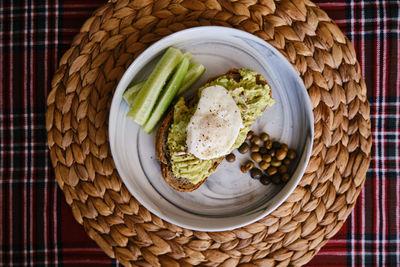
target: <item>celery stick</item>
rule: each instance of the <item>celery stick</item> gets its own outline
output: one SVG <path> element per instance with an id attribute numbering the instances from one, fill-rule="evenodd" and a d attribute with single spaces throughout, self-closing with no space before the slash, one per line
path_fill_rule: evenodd
<path id="1" fill-rule="evenodd" d="M 127 103 L 131 106 L 133 102 L 134 99 L 140 90 L 141 88 L 142 90 L 144 83 L 145 85 L 146 80 L 144 80 L 134 85 L 129 87 L 123 94 L 123 97 Z"/>
<path id="2" fill-rule="evenodd" d="M 180 95 L 186 91 L 191 85 L 197 81 L 204 72 L 205 71 L 205 67 L 201 64 L 196 62 L 190 63 L 188 71 L 185 77 L 181 87 L 178 92 L 177 95 Z"/>
<path id="3" fill-rule="evenodd" d="M 192 54 L 190 52 L 186 52 L 182 55 L 185 57 L 190 61 L 192 58 Z"/>
<path id="4" fill-rule="evenodd" d="M 160 93 L 167 80 L 174 70 L 177 65 L 182 61 L 183 56 L 181 52 L 177 49 L 171 47 L 167 49 L 167 50 L 160 60 L 139 92 L 133 101 L 131 110 L 128 112 L 127 117 L 131 118 L 140 125 L 143 125 L 148 119 Z"/>
<path id="5" fill-rule="evenodd" d="M 180 87 L 188 70 L 189 63 L 189 59 L 186 57 L 184 57 L 174 74 L 163 91 L 149 119 L 145 124 L 142 130 L 147 133 L 151 133 L 168 108 Z"/>
<path id="6" fill-rule="evenodd" d="M 130 87 L 124 92 L 123 96 L 126 101 L 129 105 L 132 105 L 132 102 L 134 98 L 141 89 L 147 80 L 144 80 Z M 186 74 L 183 84 L 190 79 L 192 79 L 194 71 L 198 68 L 201 68 L 202 65 L 198 63 L 191 63 L 189 66 L 188 72 Z M 189 59 L 189 60 L 192 58 L 192 54 L 188 52 L 186 52 L 183 56 Z M 197 79 L 193 79 L 193 83 L 188 82 L 187 88 L 185 88 L 185 90 L 193 84 L 198 78 Z M 200 69 L 199 75 L 200 77 L 204 70 L 204 68 L 202 72 Z"/>

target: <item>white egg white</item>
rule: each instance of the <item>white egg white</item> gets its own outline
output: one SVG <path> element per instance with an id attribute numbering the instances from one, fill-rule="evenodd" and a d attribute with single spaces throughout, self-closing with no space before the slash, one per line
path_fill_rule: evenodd
<path id="1" fill-rule="evenodd" d="M 237 138 L 240 130 L 243 126 L 240 110 L 228 90 L 221 86 L 215 85 L 203 89 L 201 95 L 197 108 L 194 114 L 191 118 L 187 127 L 187 142 L 188 152 L 200 159 L 205 160 L 216 158 L 229 154 L 233 145 Z"/>

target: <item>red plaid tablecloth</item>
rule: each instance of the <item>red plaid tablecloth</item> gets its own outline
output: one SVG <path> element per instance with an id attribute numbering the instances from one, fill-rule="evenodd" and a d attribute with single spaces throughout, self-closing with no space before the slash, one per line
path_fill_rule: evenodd
<path id="1" fill-rule="evenodd" d="M 54 0 L 50 1 L 40 0 L 0 0 L 0 215 L 0 266 L 17 265 L 75 265 L 82 266 L 119 265 L 116 261 L 107 257 L 101 250 L 85 233 L 82 226 L 75 221 L 62 193 L 57 186 L 49 158 L 46 142 L 45 116 L 46 96 L 51 88 L 51 80 L 61 56 L 82 24 L 96 8 L 104 4 L 105 0 Z M 368 98 L 371 104 L 371 115 L 373 131 L 373 155 L 366 182 L 353 212 L 338 234 L 331 240 L 307 266 L 400 266 L 400 157 L 399 153 L 400 117 L 400 47 L 399 42 L 400 20 L 400 4 L 399 0 L 371 1 L 342 0 L 336 1 L 317 0 L 317 4 L 326 11 L 353 42 L 368 89 Z"/>

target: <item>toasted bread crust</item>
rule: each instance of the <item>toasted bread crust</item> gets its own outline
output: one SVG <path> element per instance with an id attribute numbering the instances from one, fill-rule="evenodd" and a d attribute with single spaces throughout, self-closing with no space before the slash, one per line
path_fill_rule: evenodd
<path id="1" fill-rule="evenodd" d="M 183 178 L 179 178 L 175 177 L 171 169 L 171 165 L 169 160 L 169 156 L 167 144 L 167 139 L 170 127 L 173 121 L 174 110 L 174 106 L 171 107 L 161 122 L 158 130 L 156 136 L 156 144 L 155 149 L 157 159 L 160 163 L 161 171 L 163 177 L 166 182 L 177 191 L 186 192 L 190 192 L 198 188 L 206 181 L 208 177 L 196 184 L 190 183 L 187 179 Z M 238 69 L 231 69 L 225 74 L 220 75 L 208 80 L 207 83 L 219 77 L 227 75 L 231 75 L 235 79 L 239 73 L 238 74 Z M 198 99 L 195 93 L 188 101 L 188 105 L 194 105 Z M 220 157 L 211 169 L 215 170 L 225 157 Z M 264 81 L 257 79 L 259 83 L 265 84 Z"/>

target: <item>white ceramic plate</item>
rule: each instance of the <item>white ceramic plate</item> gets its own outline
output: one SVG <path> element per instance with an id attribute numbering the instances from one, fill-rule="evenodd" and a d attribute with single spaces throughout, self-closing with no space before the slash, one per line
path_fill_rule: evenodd
<path id="1" fill-rule="evenodd" d="M 109 137 L 112 155 L 118 171 L 123 181 L 133 196 L 152 212 L 167 221 L 186 228 L 205 231 L 218 231 L 234 229 L 254 222 L 268 214 L 280 205 L 295 188 L 302 176 L 307 165 L 311 152 L 313 136 L 313 114 L 307 92 L 301 80 L 291 65 L 277 50 L 261 39 L 243 31 L 222 27 L 198 27 L 181 31 L 164 38 L 148 48 L 132 63 L 120 81 L 113 98 L 109 120 Z M 155 133 L 148 135 L 143 132 L 136 123 L 126 117 L 129 107 L 122 98 L 122 94 L 131 82 L 139 82 L 148 76 L 165 49 L 171 46 L 192 53 L 194 61 L 202 63 L 206 68 L 206 72 L 187 94 L 191 94 L 210 77 L 225 73 L 231 68 L 251 68 L 264 76 L 272 87 L 272 95 L 276 102 L 273 107 L 269 107 L 253 126 L 253 130 L 257 133 L 264 131 L 270 134 L 273 139 L 286 143 L 298 152 L 295 169 L 289 182 L 283 186 L 270 185 L 265 187 L 259 181 L 251 179 L 248 174 L 242 174 L 239 167 L 249 156 L 236 153 L 237 159 L 234 163 L 222 162 L 216 173 L 211 175 L 201 187 L 193 192 L 185 193 L 176 191 L 167 184 L 162 177 L 159 164 L 155 158 Z"/>

